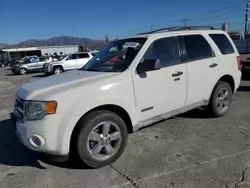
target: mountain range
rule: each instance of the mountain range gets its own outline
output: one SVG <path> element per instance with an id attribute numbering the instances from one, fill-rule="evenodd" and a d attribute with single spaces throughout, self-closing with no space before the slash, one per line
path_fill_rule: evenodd
<path id="1" fill-rule="evenodd" d="M 22 42 L 15 44 L 8 44 L 0 43 L 0 48 L 15 48 L 28 47 L 47 46 L 52 46 L 71 45 L 77 45 L 90 48 L 94 48 L 94 49 L 98 48 L 102 48 L 105 44 L 106 43 L 102 40 L 96 40 L 88 38 L 84 38 L 67 36 L 57 36 L 48 39 L 44 39 L 40 40 L 36 39 L 32 39 L 26 40 Z"/>

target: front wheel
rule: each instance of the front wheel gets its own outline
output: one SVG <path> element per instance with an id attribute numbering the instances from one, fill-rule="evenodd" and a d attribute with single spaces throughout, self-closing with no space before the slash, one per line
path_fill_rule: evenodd
<path id="1" fill-rule="evenodd" d="M 97 168 L 108 165 L 108 164 L 112 163 L 118 159 L 123 152 L 127 143 L 128 132 L 126 126 L 124 122 L 118 115 L 114 113 L 109 111 L 105 111 L 101 110 L 102 111 L 95 111 L 88 114 L 86 116 L 79 124 L 78 129 L 78 134 L 76 143 L 77 147 L 77 152 L 80 159 L 83 163 L 89 167 L 93 168 Z"/>
<path id="2" fill-rule="evenodd" d="M 23 75 L 27 74 L 27 69 L 23 68 L 20 68 L 19 70 L 19 74 Z"/>
<path id="3" fill-rule="evenodd" d="M 59 67 L 54 67 L 53 72 L 55 74 L 59 74 L 63 72 L 63 71 L 62 67 L 58 66 Z"/>
<path id="4" fill-rule="evenodd" d="M 208 111 L 210 112 L 213 117 L 220 117 L 226 115 L 229 110 L 231 104 L 232 94 L 232 90 L 229 84 L 225 82 L 219 81 L 216 85 L 212 93 L 208 107 Z"/>

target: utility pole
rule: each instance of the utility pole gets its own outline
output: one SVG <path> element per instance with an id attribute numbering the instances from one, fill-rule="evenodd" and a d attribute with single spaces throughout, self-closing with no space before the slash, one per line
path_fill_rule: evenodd
<path id="1" fill-rule="evenodd" d="M 105 44 L 108 44 L 109 40 L 108 35 L 107 33 L 105 36 Z"/>
<path id="2" fill-rule="evenodd" d="M 228 32 L 228 22 L 226 22 L 222 24 L 222 30 L 225 30 L 223 31 Z"/>
<path id="3" fill-rule="evenodd" d="M 183 19 L 180 21 L 182 21 L 184 26 L 186 27 L 187 26 L 187 22 L 190 20 L 187 19 Z"/>
<path id="4" fill-rule="evenodd" d="M 74 33 L 74 29 L 72 25 L 71 26 L 71 35 L 73 38 L 73 45 L 75 45 L 75 40 Z M 75 51 L 75 46 L 74 48 L 74 53 Z"/>
<path id="5" fill-rule="evenodd" d="M 249 12 L 250 4 L 250 3 L 247 2 L 246 4 L 245 17 L 245 23 L 244 38 L 247 39 L 248 38 L 249 28 L 248 30 L 249 26 L 249 16 L 250 10 Z"/>

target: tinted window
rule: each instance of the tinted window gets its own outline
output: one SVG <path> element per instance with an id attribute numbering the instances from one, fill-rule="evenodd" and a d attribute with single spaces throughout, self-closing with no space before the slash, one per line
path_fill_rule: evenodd
<path id="1" fill-rule="evenodd" d="M 45 57 L 40 57 L 39 60 L 41 62 L 49 60 Z"/>
<path id="2" fill-rule="evenodd" d="M 228 54 L 234 53 L 234 49 L 233 49 L 232 45 L 228 39 L 224 34 L 210 34 L 209 36 L 211 37 L 216 44 L 220 50 L 221 53 L 225 55 Z"/>
<path id="3" fill-rule="evenodd" d="M 157 40 L 150 45 L 144 56 L 144 59 L 159 59 L 161 63 L 162 67 L 164 67 L 178 64 L 179 62 L 180 64 L 180 57 L 178 41 L 176 37 L 168 37 L 170 38 L 166 38 Z"/>
<path id="4" fill-rule="evenodd" d="M 212 53 L 211 48 L 209 44 L 205 38 L 203 36 L 199 35 L 190 35 L 188 36 L 183 36 L 183 39 L 186 47 L 187 55 L 187 59 L 188 61 L 192 61 L 207 58 L 209 58 L 213 56 Z"/>
<path id="5" fill-rule="evenodd" d="M 72 59 L 78 59 L 78 54 L 72 54 Z"/>
<path id="6" fill-rule="evenodd" d="M 79 58 L 89 58 L 89 55 L 86 53 L 82 54 L 78 54 L 79 56 Z"/>

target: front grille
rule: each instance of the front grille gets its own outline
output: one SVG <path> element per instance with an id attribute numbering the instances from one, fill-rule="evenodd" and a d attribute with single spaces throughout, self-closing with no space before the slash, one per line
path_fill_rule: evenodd
<path id="1" fill-rule="evenodd" d="M 16 97 L 15 102 L 15 111 L 14 109 L 16 117 L 21 121 L 24 122 L 24 100 L 18 97 Z"/>

